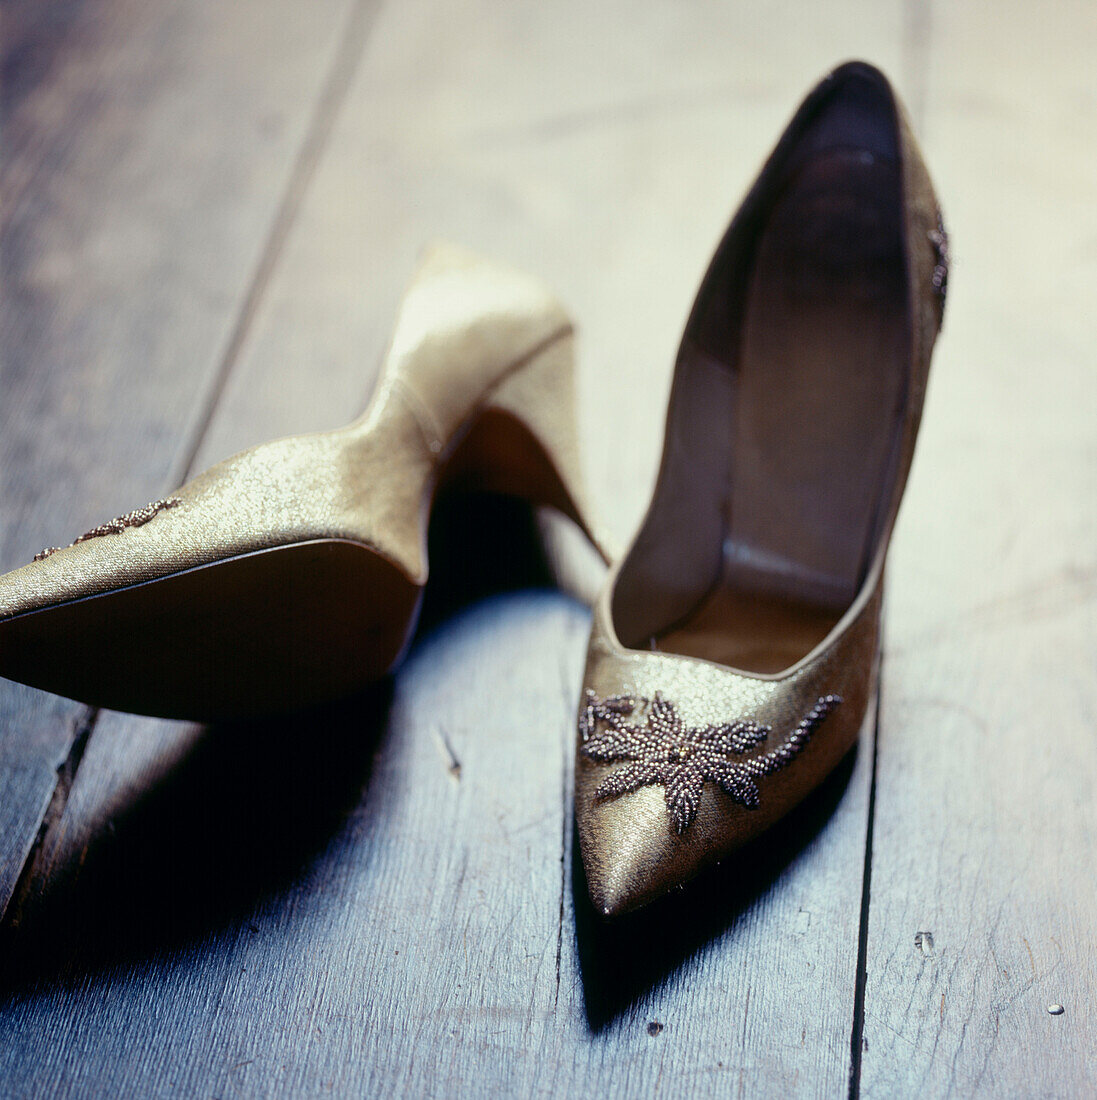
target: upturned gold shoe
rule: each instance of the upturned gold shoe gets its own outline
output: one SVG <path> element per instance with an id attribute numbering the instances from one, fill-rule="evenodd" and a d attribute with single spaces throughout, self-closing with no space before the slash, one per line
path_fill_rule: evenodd
<path id="1" fill-rule="evenodd" d="M 898 100 L 883 74 L 866 64 L 849 63 L 822 80 L 796 113 L 720 244 L 697 296 L 676 361 L 660 475 L 645 520 L 595 605 L 580 711 L 575 790 L 577 827 L 590 895 L 598 912 L 611 917 L 645 904 L 760 834 L 813 790 L 855 744 L 874 683 L 885 555 L 912 458 L 932 349 L 942 318 L 948 269 L 947 240 L 931 183 Z"/>
<path id="2" fill-rule="evenodd" d="M 165 498 L 92 530 L 67 547 L 43 551 L 35 561 L 0 578 L 0 675 L 96 705 L 154 715 L 206 720 L 293 708 L 349 694 L 393 668 L 411 637 L 427 574 L 426 527 L 434 493 L 457 482 L 554 506 L 574 518 L 598 546 L 581 483 L 574 414 L 572 323 L 554 297 L 538 281 L 445 244 L 430 251 L 404 297 L 376 393 L 364 417 L 345 429 L 270 442 L 222 462 Z"/>

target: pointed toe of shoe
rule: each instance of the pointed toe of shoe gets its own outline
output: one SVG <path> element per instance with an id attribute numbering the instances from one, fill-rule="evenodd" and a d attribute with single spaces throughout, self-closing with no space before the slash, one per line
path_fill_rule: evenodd
<path id="1" fill-rule="evenodd" d="M 668 810 L 664 786 L 649 786 L 614 799 L 602 799 L 596 796 L 597 783 L 591 778 L 576 795 L 577 828 L 590 902 L 603 919 L 614 919 L 649 904 L 685 883 L 756 836 L 769 822 L 754 811 L 734 804 L 718 790 L 704 789 L 699 796 L 697 817 L 679 834 Z"/>
<path id="2" fill-rule="evenodd" d="M 667 776 L 668 784 L 655 783 L 624 794 L 604 797 L 598 793 L 606 774 L 580 755 L 576 783 L 576 824 L 590 901 L 599 916 L 612 920 L 659 899 L 759 836 L 805 797 L 847 752 L 851 736 L 849 723 L 839 723 L 819 752 L 788 765 L 782 773 L 752 778 L 749 768 L 761 768 L 768 755 L 782 752 L 781 746 L 750 758 L 742 765 L 741 788 L 729 783 L 731 796 L 716 782 L 705 782 L 696 792 L 693 815 L 681 830 L 670 806 L 678 776 Z M 626 763 L 615 774 L 621 774 L 629 767 Z"/>
<path id="3" fill-rule="evenodd" d="M 650 903 L 760 836 L 818 787 L 856 743 L 866 712 L 878 632 L 878 597 L 872 597 L 828 648 L 784 677 L 761 677 L 676 655 L 626 650 L 604 631 L 604 605 L 596 607 L 584 694 L 579 713 L 575 779 L 576 828 L 591 902 L 601 917 L 613 918 Z"/>
<path id="4" fill-rule="evenodd" d="M 675 857 L 662 792 L 654 788 L 645 788 L 623 797 L 613 807 L 594 796 L 595 783 L 587 780 L 577 792 L 576 813 L 578 834 L 589 896 L 595 911 L 604 918 L 612 918 L 625 914 L 672 888 L 681 881 L 684 870 Z"/>

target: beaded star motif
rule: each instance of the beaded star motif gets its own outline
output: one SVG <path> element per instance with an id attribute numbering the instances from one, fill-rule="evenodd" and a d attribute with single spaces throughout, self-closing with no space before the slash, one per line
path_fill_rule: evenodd
<path id="1" fill-rule="evenodd" d="M 597 786 L 594 796 L 600 800 L 627 794 L 645 785 L 664 785 L 667 809 L 676 833 L 682 835 L 696 818 L 704 783 L 712 780 L 735 802 L 749 809 L 757 808 L 761 800 L 756 780 L 783 769 L 802 751 L 817 728 L 841 702 L 839 695 L 822 696 L 782 743 L 770 751 L 743 761 L 730 761 L 729 756 L 742 756 L 767 739 L 771 727 L 740 719 L 720 725 L 686 726 L 673 704 L 657 693 L 651 702 L 627 696 L 610 696 L 602 700 L 588 689 L 579 722 L 583 755 L 599 763 L 625 763 Z M 637 702 L 648 707 L 643 725 L 633 725 L 625 720 L 636 710 Z M 599 722 L 605 728 L 596 733 Z"/>

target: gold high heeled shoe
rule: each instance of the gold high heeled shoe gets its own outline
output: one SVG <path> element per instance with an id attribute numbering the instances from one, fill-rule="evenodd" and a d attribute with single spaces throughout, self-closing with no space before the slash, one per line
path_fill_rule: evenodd
<path id="1" fill-rule="evenodd" d="M 301 706 L 351 693 L 393 668 L 410 640 L 427 575 L 426 526 L 435 491 L 456 481 L 554 506 L 574 518 L 606 557 L 587 517 L 574 424 L 573 328 L 561 306 L 538 281 L 445 244 L 430 251 L 403 300 L 375 395 L 364 417 L 345 429 L 270 442 L 224 461 L 156 503 L 97 528 L 67 547 L 45 551 L 33 562 L 0 578 L 0 675 L 96 705 L 161 716 L 206 720 Z"/>
<path id="2" fill-rule="evenodd" d="M 678 354 L 659 478 L 646 518 L 595 606 L 580 712 L 575 785 L 577 826 L 590 894 L 597 911 L 611 917 L 647 903 L 761 833 L 817 787 L 856 742 L 870 694 L 877 654 L 884 561 L 914 449 L 931 353 L 942 316 L 947 275 L 947 242 L 932 186 L 901 108 L 886 78 L 872 66 L 850 62 L 822 81 L 800 107 L 721 242 L 697 296 Z"/>

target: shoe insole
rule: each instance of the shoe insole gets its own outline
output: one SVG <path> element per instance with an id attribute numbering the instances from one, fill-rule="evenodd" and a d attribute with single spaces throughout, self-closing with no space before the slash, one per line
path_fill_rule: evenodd
<path id="1" fill-rule="evenodd" d="M 658 648 L 761 673 L 776 673 L 799 660 L 825 637 L 855 596 L 872 556 L 895 474 L 898 430 L 906 393 L 906 281 L 900 218 L 901 191 L 897 164 L 863 150 L 831 149 L 802 164 L 775 203 L 759 239 L 736 362 L 732 459 L 727 490 L 723 574 L 692 612 L 656 638 Z"/>

